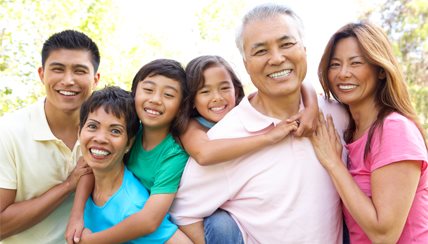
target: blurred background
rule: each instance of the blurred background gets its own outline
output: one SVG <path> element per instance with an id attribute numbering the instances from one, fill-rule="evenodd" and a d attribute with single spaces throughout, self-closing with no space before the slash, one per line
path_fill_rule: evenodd
<path id="1" fill-rule="evenodd" d="M 54 33 L 66 29 L 75 29 L 86 33 L 98 44 L 101 54 L 100 74 L 102 83 L 99 88 L 113 84 L 129 90 L 132 78 L 142 65 L 156 58 L 170 58 L 178 60 L 184 65 L 193 58 L 200 55 L 213 54 L 220 55 L 232 64 L 245 86 L 247 93 L 253 89 L 242 63 L 241 57 L 235 45 L 235 29 L 244 13 L 250 8 L 265 1 L 249 0 L 186 0 L 182 1 L 166 0 L 147 1 L 128 0 L 0 0 L 0 116 L 34 102 L 43 96 L 43 89 L 37 74 L 37 69 L 41 64 L 41 50 L 43 42 Z M 410 91 L 413 103 L 428 134 L 428 0 L 326 0 L 322 1 L 304 0 L 290 0 L 286 1 L 270 1 L 283 3 L 292 7 L 305 23 L 305 41 L 309 64 L 307 78 L 319 92 L 322 92 L 316 74 L 318 63 L 328 39 L 338 28 L 347 23 L 361 19 L 368 19 L 383 27 L 393 44 L 395 53 L 402 65 Z"/>

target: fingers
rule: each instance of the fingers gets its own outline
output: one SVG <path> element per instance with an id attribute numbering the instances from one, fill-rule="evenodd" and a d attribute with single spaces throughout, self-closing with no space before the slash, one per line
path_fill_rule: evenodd
<path id="1" fill-rule="evenodd" d="M 286 122 L 290 123 L 294 121 L 300 121 L 301 117 L 301 112 L 300 112 L 296 114 L 287 119 L 286 118 Z"/>
<path id="2" fill-rule="evenodd" d="M 74 244 L 74 240 L 73 240 L 75 232 L 74 229 L 71 233 L 67 233 L 66 236 L 66 240 L 67 244 Z"/>
<path id="3" fill-rule="evenodd" d="M 74 235 L 73 239 L 74 243 L 79 243 L 80 241 L 83 230 L 83 228 L 81 229 L 77 229 Z"/>

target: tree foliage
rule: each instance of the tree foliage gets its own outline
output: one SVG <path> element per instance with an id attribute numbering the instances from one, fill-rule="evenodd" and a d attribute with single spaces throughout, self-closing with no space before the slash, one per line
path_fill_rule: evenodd
<path id="1" fill-rule="evenodd" d="M 113 31 L 114 16 L 106 15 L 107 9 L 112 7 L 112 0 L 84 0 L 62 1 L 41 0 L 37 1 L 20 0 L 14 1 L 0 0 L 0 72 L 1 76 L 0 91 L 0 98 L 2 102 L 2 106 L 0 112 L 0 116 L 6 112 L 14 110 L 27 104 L 32 103 L 43 94 L 42 86 L 36 72 L 38 67 L 41 66 L 41 57 L 40 53 L 43 42 L 51 35 L 56 32 L 66 29 L 74 29 L 82 31 L 86 33 L 94 39 L 97 43 L 106 42 L 107 34 Z M 101 54 L 103 52 L 102 47 L 100 47 Z"/>
<path id="2" fill-rule="evenodd" d="M 424 0 L 388 0 L 378 9 L 372 10 L 365 15 L 374 19 L 377 15 L 380 19 L 380 22 L 392 42 L 395 54 L 398 58 L 405 74 L 411 96 L 412 102 L 419 114 L 420 118 L 428 134 L 428 40 L 428 1 Z"/>

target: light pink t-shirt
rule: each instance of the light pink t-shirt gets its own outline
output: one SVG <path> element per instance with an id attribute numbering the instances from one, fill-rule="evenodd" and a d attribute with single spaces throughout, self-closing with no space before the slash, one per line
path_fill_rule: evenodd
<path id="1" fill-rule="evenodd" d="M 367 156 L 366 162 L 364 159 L 364 151 L 367 140 L 367 133 L 353 143 L 345 145 L 349 152 L 348 167 L 349 171 L 359 187 L 367 196 L 371 197 L 371 172 L 379 168 L 392 163 L 405 160 L 413 160 L 422 161 L 421 175 L 415 198 L 401 236 L 398 243 L 408 244 L 421 243 L 428 244 L 428 187 L 427 160 L 427 151 L 422 136 L 414 123 L 405 117 L 397 113 L 392 113 L 385 118 L 381 137 L 378 129 L 375 131 L 372 138 L 371 149 Z M 346 209 L 344 209 L 345 218 L 350 234 L 350 239 L 352 244 L 367 243 L 371 242 Z"/>
<path id="2" fill-rule="evenodd" d="M 177 195 L 171 210 L 172 219 L 180 225 L 192 224 L 212 214 L 216 209 L 221 208 L 229 212 L 239 225 L 246 243 L 296 243 L 327 244 L 342 243 L 342 215 L 340 199 L 327 173 L 318 161 L 308 138 L 300 138 L 289 136 L 283 141 L 255 152 L 224 163 L 208 166 L 199 166 L 194 159 L 190 158 L 185 168 Z M 230 112 L 207 133 L 210 139 L 243 137 L 263 133 L 267 127 L 280 121 L 262 114 L 253 108 L 245 97 L 240 104 Z M 337 128 L 341 131 L 347 126 L 347 113 L 336 103 L 330 103 L 320 100 L 318 106 L 334 117 Z"/>

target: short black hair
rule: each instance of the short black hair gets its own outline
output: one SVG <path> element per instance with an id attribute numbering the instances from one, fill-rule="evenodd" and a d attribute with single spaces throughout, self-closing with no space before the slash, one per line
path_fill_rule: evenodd
<path id="1" fill-rule="evenodd" d="M 95 42 L 85 34 L 81 32 L 74 30 L 65 30 L 61 32 L 56 33 L 51 36 L 45 41 L 43 45 L 41 54 L 42 58 L 42 67 L 45 68 L 45 63 L 51 52 L 60 49 L 81 50 L 85 50 L 91 52 L 91 62 L 94 68 L 94 72 L 96 73 L 98 69 L 100 62 L 100 55 L 99 50 Z"/>
<path id="2" fill-rule="evenodd" d="M 114 86 L 109 86 L 97 91 L 94 91 L 90 97 L 82 104 L 80 111 L 80 132 L 87 120 L 89 114 L 102 107 L 106 113 L 111 113 L 118 118 L 125 118 L 127 137 L 128 135 L 128 143 L 136 135 L 139 128 L 139 120 L 135 109 L 134 100 L 130 93 L 131 92 L 126 91 L 121 88 Z"/>
<path id="3" fill-rule="evenodd" d="M 185 103 L 188 92 L 186 82 L 186 74 L 184 69 L 182 65 L 178 62 L 174 60 L 170 59 L 156 59 L 142 66 L 135 76 L 132 82 L 131 95 L 135 97 L 137 87 L 139 82 L 143 80 L 147 77 L 152 77 L 157 75 L 164 76 L 173 80 L 177 81 L 180 85 L 181 90 L 182 94 L 182 99 L 179 106 L 180 110 L 171 124 L 170 131 L 172 135 L 176 138 L 186 129 L 189 120 L 188 116 L 181 111 L 185 108 Z"/>

